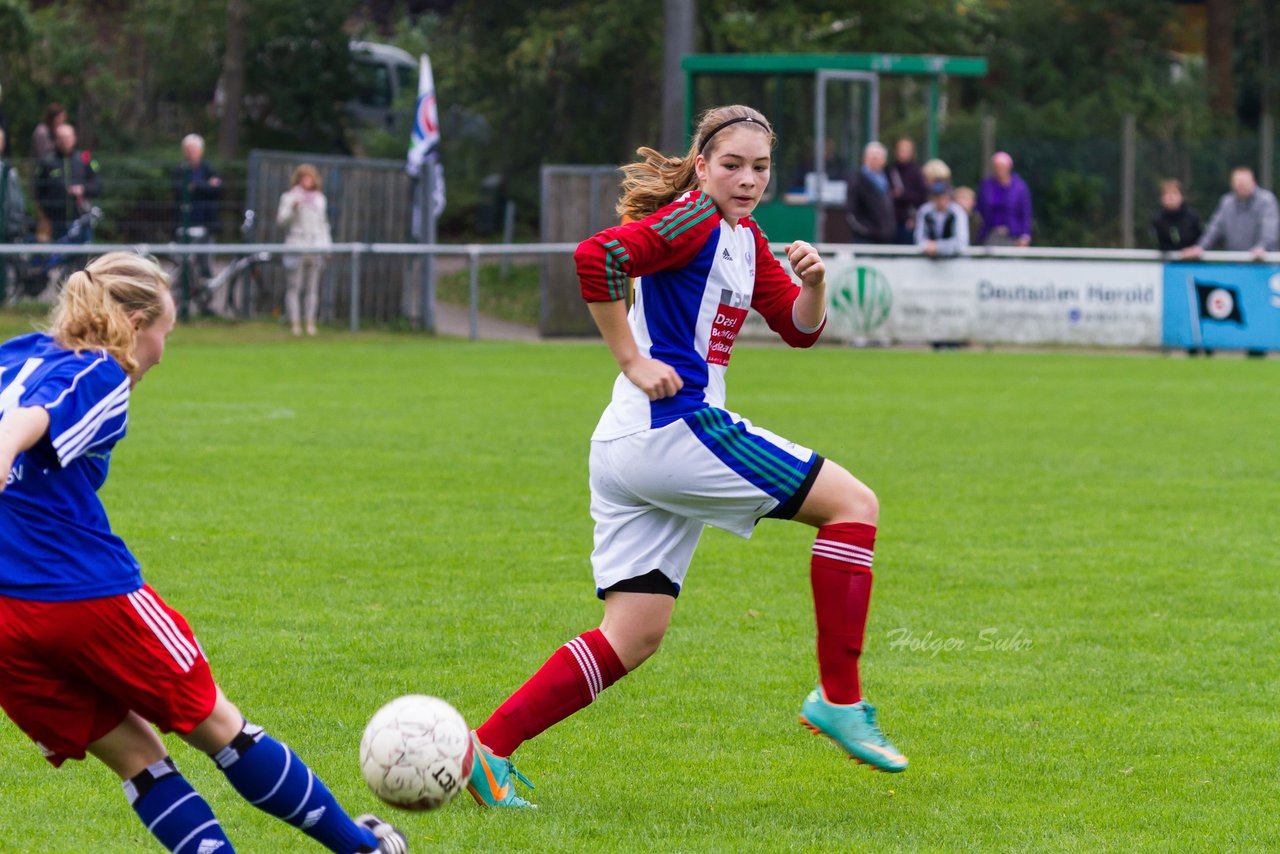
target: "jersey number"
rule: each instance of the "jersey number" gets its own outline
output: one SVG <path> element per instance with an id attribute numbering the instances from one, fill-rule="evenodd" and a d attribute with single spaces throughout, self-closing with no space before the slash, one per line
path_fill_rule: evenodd
<path id="1" fill-rule="evenodd" d="M 27 360 L 11 382 L 6 385 L 4 379 L 4 369 L 0 368 L 0 417 L 18 406 L 20 400 L 26 389 L 24 382 L 41 365 L 43 360 L 38 358 L 32 358 Z"/>

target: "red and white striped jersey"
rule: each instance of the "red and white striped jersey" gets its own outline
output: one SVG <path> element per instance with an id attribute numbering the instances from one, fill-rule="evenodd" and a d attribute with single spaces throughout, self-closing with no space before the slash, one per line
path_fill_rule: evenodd
<path id="1" fill-rule="evenodd" d="M 615 382 L 612 401 L 597 426 L 593 439 L 605 440 L 668 424 L 704 407 L 725 407 L 725 375 L 736 337 L 751 307 L 758 311 L 776 334 L 793 347 L 810 347 L 818 340 L 824 323 L 813 329 L 802 328 L 795 321 L 792 308 L 801 289 L 769 250 L 767 238 L 750 216 L 731 226 L 721 218 L 712 200 L 700 191 L 691 191 L 643 220 L 609 228 L 580 244 L 575 256 L 583 296 L 589 303 L 625 299 L 629 278 L 638 277 L 629 322 L 642 355 L 669 363 L 681 376 L 685 385 L 676 396 L 653 402 L 621 373 Z"/>

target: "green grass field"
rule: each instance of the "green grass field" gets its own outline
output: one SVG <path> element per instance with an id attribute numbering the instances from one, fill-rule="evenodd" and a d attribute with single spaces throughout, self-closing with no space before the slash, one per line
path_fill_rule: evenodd
<path id="1" fill-rule="evenodd" d="M 584 712 L 523 747 L 516 758 L 537 785 L 538 814 L 481 813 L 466 795 L 437 813 L 394 815 L 417 850 L 622 851 L 1262 851 L 1280 848 L 1276 642 L 1280 629 L 1275 527 L 1278 362 L 1150 356 L 742 348 L 734 355 L 729 404 L 757 422 L 840 461 L 878 490 L 883 510 L 863 682 L 888 734 L 913 762 L 904 775 L 872 774 L 796 724 L 799 703 L 816 681 L 807 558 L 812 532 L 792 523 L 763 523 L 750 543 L 714 530 L 705 535 L 663 650 Z M 192 622 L 226 692 L 257 722 L 298 749 L 353 813 L 379 808 L 359 777 L 356 750 L 363 723 L 382 702 L 411 691 L 442 695 L 476 725 L 560 644 L 599 620 L 588 560 L 587 443 L 615 373 L 602 345 L 472 343 L 370 333 L 294 342 L 272 327 L 178 329 L 164 363 L 134 393 L 129 438 L 118 448 L 104 496 L 116 528 L 142 561 L 146 578 Z M 103 766 L 76 762 L 55 773 L 11 723 L 0 723 L 0 851 L 156 851 Z M 320 849 L 239 800 L 208 760 L 170 738 L 175 759 L 210 801 L 242 853 Z M 23 326 L 12 316 L 0 320 L 5 337 Z"/>

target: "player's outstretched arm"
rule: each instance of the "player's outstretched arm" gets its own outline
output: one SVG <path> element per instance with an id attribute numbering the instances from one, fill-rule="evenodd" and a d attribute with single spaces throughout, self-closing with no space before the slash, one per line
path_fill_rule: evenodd
<path id="1" fill-rule="evenodd" d="M 653 401 L 673 396 L 682 388 L 683 382 L 674 368 L 659 360 L 643 357 L 640 352 L 627 320 L 627 307 L 624 300 L 588 303 L 592 315 L 606 343 L 624 375 Z"/>
<path id="2" fill-rule="evenodd" d="M 17 456 L 35 445 L 48 430 L 50 418 L 47 411 L 42 407 L 27 407 L 10 410 L 0 421 L 0 491 L 4 490 L 12 465 Z"/>

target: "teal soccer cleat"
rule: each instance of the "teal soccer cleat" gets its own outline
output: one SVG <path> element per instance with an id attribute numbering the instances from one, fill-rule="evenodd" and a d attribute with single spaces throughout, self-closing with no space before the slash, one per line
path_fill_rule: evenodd
<path id="1" fill-rule="evenodd" d="M 468 790 L 480 806 L 522 809 L 537 809 L 536 805 L 514 793 L 513 776 L 529 788 L 534 788 L 533 784 L 516 769 L 509 758 L 498 757 L 486 748 L 473 731 L 471 735 L 474 753 L 474 760 Z"/>
<path id="2" fill-rule="evenodd" d="M 901 772 L 907 768 L 908 760 L 883 734 L 877 724 L 875 708 L 864 700 L 851 705 L 837 705 L 827 701 L 819 687 L 809 694 L 803 705 L 799 719 L 801 723 L 813 733 L 826 736 L 835 742 L 856 762 L 887 772 Z"/>

